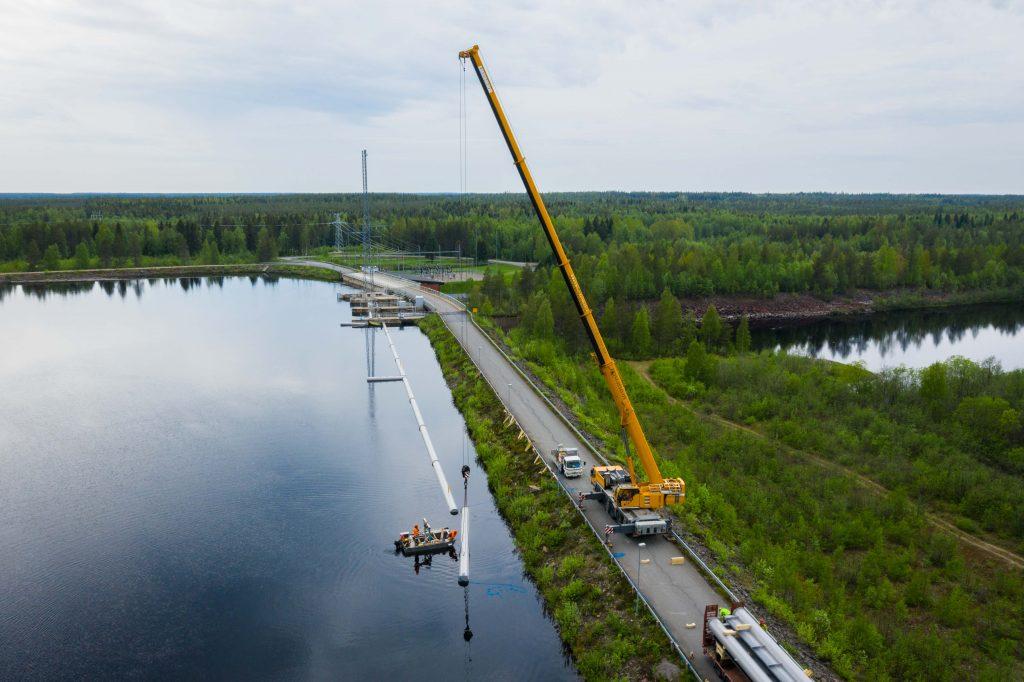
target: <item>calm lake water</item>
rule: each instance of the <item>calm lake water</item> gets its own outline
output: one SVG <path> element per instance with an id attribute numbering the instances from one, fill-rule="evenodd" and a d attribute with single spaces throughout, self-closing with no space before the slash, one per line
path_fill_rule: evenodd
<path id="1" fill-rule="evenodd" d="M 818 322 L 804 325 L 752 330 L 754 346 L 758 348 L 784 347 L 793 352 L 849 363 L 860 361 L 872 371 L 902 365 L 919 368 L 959 355 L 978 362 L 991 357 L 998 361 L 1005 370 L 1024 368 L 1024 304 L 1008 304 L 903 312 L 884 313 L 856 319 Z"/>
<path id="2" fill-rule="evenodd" d="M 473 581 L 466 591 L 456 585 L 457 563 L 442 555 L 416 573 L 413 560 L 393 555 L 395 534 L 425 516 L 436 524 L 459 522 L 447 514 L 401 384 L 366 385 L 366 331 L 338 327 L 349 316 L 348 305 L 336 301 L 337 286 L 315 282 L 213 278 L 0 289 L 0 679 L 129 677 L 243 679 L 564 679 L 576 677 L 534 587 L 524 577 L 507 528 L 498 516 L 429 342 L 415 327 L 394 334 L 445 471 L 458 482 L 464 447 L 472 469 Z M 378 331 L 376 358 L 379 374 L 394 374 L 393 361 Z M 463 641 L 467 615 L 475 637 Z"/>

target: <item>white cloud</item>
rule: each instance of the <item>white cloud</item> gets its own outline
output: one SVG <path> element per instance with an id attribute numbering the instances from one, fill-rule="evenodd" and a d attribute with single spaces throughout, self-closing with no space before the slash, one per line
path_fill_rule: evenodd
<path id="1" fill-rule="evenodd" d="M 354 191 L 359 189 L 358 149 L 370 149 L 372 189 L 380 191 L 455 191 L 458 187 L 458 50 L 478 41 L 543 190 L 654 189 L 660 190 L 1021 192 L 1024 181 L 1024 4 L 971 2 L 595 3 L 464 4 L 292 2 L 36 2 L 0 1 L 0 191 Z M 470 190 L 519 191 L 518 181 L 475 80 L 469 79 Z"/>

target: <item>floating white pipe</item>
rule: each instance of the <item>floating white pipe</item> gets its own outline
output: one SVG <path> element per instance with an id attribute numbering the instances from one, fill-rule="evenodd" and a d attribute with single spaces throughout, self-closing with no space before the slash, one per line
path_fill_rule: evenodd
<path id="1" fill-rule="evenodd" d="M 418 424 L 419 430 L 427 450 L 434 470 L 440 485 L 451 515 L 458 515 L 458 510 L 451 491 L 440 465 L 426 426 L 400 359 L 387 327 L 385 323 L 381 322 L 389 346 L 397 366 L 399 374 L 404 385 L 411 406 Z"/>
<path id="2" fill-rule="evenodd" d="M 469 560 L 470 556 L 469 551 L 469 509 L 467 505 L 462 508 L 461 529 L 460 536 L 462 537 L 459 569 L 458 584 L 464 586 L 468 585 L 469 581 Z"/>

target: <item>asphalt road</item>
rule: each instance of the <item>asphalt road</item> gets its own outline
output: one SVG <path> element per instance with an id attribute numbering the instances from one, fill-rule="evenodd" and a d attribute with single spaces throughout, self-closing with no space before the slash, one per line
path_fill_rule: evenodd
<path id="1" fill-rule="evenodd" d="M 702 621 L 705 604 L 725 604 L 726 600 L 688 559 L 682 565 L 672 565 L 671 559 L 685 555 L 677 545 L 661 536 L 647 538 L 641 549 L 638 539 L 615 533 L 611 539 L 615 559 L 628 575 L 639 584 L 640 590 L 703 678 L 714 679 L 717 675 L 701 651 Z M 374 284 L 411 295 L 423 295 L 428 307 L 439 314 L 449 329 L 474 360 L 491 386 L 547 461 L 549 468 L 556 469 L 551 450 L 560 444 L 569 447 L 577 447 L 588 466 L 595 463 L 596 458 L 574 432 L 533 389 L 502 353 L 467 319 L 467 315 L 456 303 L 442 295 L 416 287 L 408 281 L 378 273 L 374 275 Z M 583 503 L 584 514 L 592 527 L 600 531 L 612 520 L 596 500 Z M 560 481 L 572 491 L 590 491 L 587 475 L 568 480 L 559 474 Z M 291 260 L 295 263 L 329 268 L 353 278 L 364 277 L 361 273 L 345 268 L 312 261 Z"/>

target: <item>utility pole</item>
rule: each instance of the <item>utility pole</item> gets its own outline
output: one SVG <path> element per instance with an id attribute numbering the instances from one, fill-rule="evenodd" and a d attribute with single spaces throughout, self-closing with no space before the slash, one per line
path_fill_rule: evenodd
<path id="1" fill-rule="evenodd" d="M 363 191 L 362 200 L 363 218 L 362 251 L 363 269 L 364 273 L 369 273 L 370 241 L 370 216 L 368 190 L 367 161 L 367 152 L 364 148 L 361 155 L 362 161 L 362 185 Z"/>

